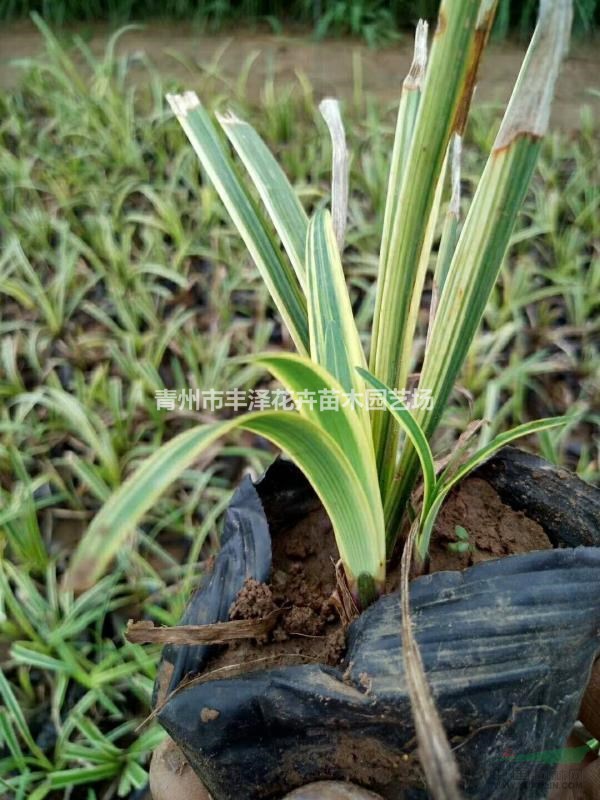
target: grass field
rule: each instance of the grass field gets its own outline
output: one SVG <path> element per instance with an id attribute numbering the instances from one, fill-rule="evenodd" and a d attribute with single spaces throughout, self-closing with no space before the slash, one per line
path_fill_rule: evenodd
<path id="1" fill-rule="evenodd" d="M 243 471 L 259 472 L 273 456 L 270 449 L 247 433 L 227 441 L 204 468 L 191 469 L 147 518 L 106 579 L 77 599 L 57 589 L 67 556 L 98 507 L 148 453 L 207 413 L 157 410 L 155 392 L 165 389 L 251 389 L 262 378 L 235 356 L 288 344 L 252 265 L 163 99 L 166 91 L 180 88 L 138 61 L 134 84 L 127 63 L 108 54 L 97 61 L 85 49 L 76 62 L 50 38 L 45 55 L 28 66 L 18 88 L 0 99 L 0 223 L 3 245 L 0 260 L 0 528 L 2 555 L 0 562 L 0 792 L 17 799 L 143 797 L 148 755 L 163 736 L 157 726 L 135 730 L 148 713 L 158 650 L 124 643 L 122 632 L 128 618 L 144 616 L 164 624 L 174 624 L 218 537 L 218 518 Z M 549 137 L 502 273 L 437 445 L 439 452 L 475 417 L 491 420 L 481 437 L 533 418 L 570 412 L 573 422 L 528 444 L 594 482 L 600 478 L 600 351 L 600 225 L 598 185 L 600 142 L 596 120 L 583 110 L 579 133 Z M 253 122 L 276 153 L 309 209 L 328 201 L 330 146 L 309 85 L 301 81 L 287 88 L 266 83 L 260 106 L 247 106 L 244 77 L 231 84 L 208 72 L 199 76 L 205 101 L 224 109 L 229 104 Z M 345 261 L 359 324 L 367 331 L 374 304 L 373 286 L 395 111 L 358 92 L 344 110 L 352 156 L 350 221 Z M 480 108 L 469 131 L 464 166 L 464 195 L 469 197 L 493 137 L 497 114 Z"/>

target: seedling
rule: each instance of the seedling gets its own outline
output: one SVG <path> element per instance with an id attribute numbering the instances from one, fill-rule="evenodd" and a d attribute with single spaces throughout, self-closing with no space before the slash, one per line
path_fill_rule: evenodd
<path id="1" fill-rule="evenodd" d="M 427 26 L 418 25 L 414 61 L 402 88 L 386 199 L 370 357 L 367 361 L 354 319 L 342 264 L 347 198 L 344 136 L 337 105 L 329 103 L 322 109 L 332 135 L 334 158 L 331 211 L 318 207 L 309 218 L 284 173 L 254 128 L 231 114 L 216 117 L 262 203 L 258 206 L 214 123 L 194 92 L 167 98 L 250 253 L 292 338 L 297 354 L 277 352 L 256 356 L 254 363 L 270 372 L 293 396 L 303 392 L 365 395 L 367 388 L 380 394 L 385 410 L 369 412 L 364 405 L 347 405 L 334 411 L 303 403 L 297 411 L 260 411 L 191 429 L 162 446 L 114 493 L 91 524 L 72 561 L 67 583 L 80 588 L 94 582 L 159 495 L 217 439 L 239 427 L 270 439 L 299 465 L 314 487 L 330 517 L 349 586 L 358 604 L 364 606 L 383 590 L 386 561 L 394 549 L 421 469 L 423 488 L 418 517 L 417 553 L 421 561 L 426 557 L 433 523 L 448 491 L 476 465 L 515 438 L 554 427 L 564 420 L 555 418 L 525 424 L 492 439 L 452 473 L 438 473 L 429 443 L 440 421 L 495 282 L 546 131 L 554 85 L 570 31 L 571 7 L 567 0 L 542 0 L 538 23 L 503 120 L 464 222 L 459 219 L 460 148 L 481 53 L 491 28 L 495 2 L 444 0 L 427 65 Z M 451 191 L 434 270 L 434 299 L 418 388 L 430 393 L 434 404 L 410 411 L 391 388 L 404 389 L 413 366 L 415 329 L 435 231 L 446 188 L 446 162 L 451 161 Z"/>
<path id="2" fill-rule="evenodd" d="M 469 534 L 463 526 L 456 525 L 455 530 L 455 534 L 457 541 L 448 543 L 448 551 L 456 553 L 467 553 L 474 552 L 476 548 L 469 540 Z"/>

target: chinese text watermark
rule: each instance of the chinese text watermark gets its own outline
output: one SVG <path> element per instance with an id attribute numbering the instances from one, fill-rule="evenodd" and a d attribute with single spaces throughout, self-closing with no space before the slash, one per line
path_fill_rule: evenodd
<path id="1" fill-rule="evenodd" d="M 274 410 L 289 411 L 306 409 L 324 411 L 336 411 L 347 408 L 357 409 L 365 408 L 369 411 L 382 410 L 386 407 L 382 393 L 376 389 L 368 389 L 361 393 L 351 390 L 347 392 L 336 389 L 302 390 L 292 393 L 282 389 L 254 389 L 250 390 L 236 389 L 225 390 L 188 388 L 179 390 L 171 389 L 162 389 L 155 392 L 156 406 L 158 410 L 202 411 L 212 413 L 226 409 L 231 409 L 236 412 Z M 434 404 L 431 390 L 417 388 L 412 390 L 403 389 L 393 391 L 392 407 L 431 410 Z"/>

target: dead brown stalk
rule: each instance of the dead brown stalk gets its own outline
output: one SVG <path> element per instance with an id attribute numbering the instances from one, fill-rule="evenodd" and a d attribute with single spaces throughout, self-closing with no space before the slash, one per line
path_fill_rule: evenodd
<path id="1" fill-rule="evenodd" d="M 401 562 L 401 589 L 400 598 L 402 621 L 401 627 L 403 648 L 403 657 L 408 690 L 417 738 L 420 760 L 429 789 L 435 800 L 461 800 L 461 793 L 459 789 L 460 774 L 427 680 L 419 649 L 414 635 L 410 609 L 410 572 L 414 542 L 418 531 L 419 525 L 418 518 L 412 525 L 404 547 Z"/>
<path id="2" fill-rule="evenodd" d="M 223 644 L 235 640 L 256 638 L 264 635 L 271 631 L 275 625 L 280 612 L 278 610 L 261 619 L 239 620 L 202 625 L 184 625 L 168 627 L 156 627 L 152 621 L 137 621 L 129 620 L 125 634 L 125 638 L 132 643 L 143 644 L 155 643 L 162 644 L 188 645 L 199 644 Z"/>

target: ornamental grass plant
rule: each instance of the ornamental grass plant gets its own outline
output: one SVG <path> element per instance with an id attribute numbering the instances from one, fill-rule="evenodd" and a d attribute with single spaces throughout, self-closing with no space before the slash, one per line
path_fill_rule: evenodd
<path id="1" fill-rule="evenodd" d="M 291 337 L 296 353 L 270 352 L 254 356 L 253 363 L 269 372 L 295 397 L 306 391 L 318 397 L 329 392 L 363 399 L 326 411 L 320 403 L 298 403 L 295 412 L 275 410 L 252 412 L 184 432 L 157 450 L 107 501 L 77 548 L 66 581 L 77 589 L 94 583 L 158 496 L 220 437 L 239 427 L 269 439 L 298 464 L 312 483 L 330 517 L 348 585 L 359 607 L 366 607 L 383 589 L 387 559 L 392 555 L 405 519 L 418 515 L 417 554 L 424 560 L 435 517 L 448 491 L 475 466 L 512 439 L 561 424 L 556 418 L 527 423 L 496 437 L 467 458 L 463 449 L 441 470 L 428 444 L 442 417 L 495 282 L 547 128 L 554 86 L 568 42 L 572 11 L 568 1 L 542 3 L 539 20 L 510 101 L 465 219 L 460 219 L 460 142 L 465 130 L 479 63 L 493 23 L 495 2 L 445 0 L 428 56 L 426 23 L 420 22 L 416 32 L 414 61 L 402 87 L 386 199 L 369 359 L 357 330 L 342 264 L 348 203 L 347 152 L 339 105 L 330 99 L 320 104 L 333 142 L 331 210 L 320 206 L 309 216 L 268 147 L 252 127 L 232 114 L 217 115 L 220 132 L 194 92 L 168 96 L 169 102 L 245 244 Z M 415 330 L 438 217 L 446 214 L 435 262 L 427 341 L 417 385 L 432 401 L 410 411 L 400 398 L 414 367 Z M 377 392 L 383 406 L 370 411 L 364 399 L 369 389 Z M 421 473 L 422 497 L 415 506 L 410 498 Z"/>

